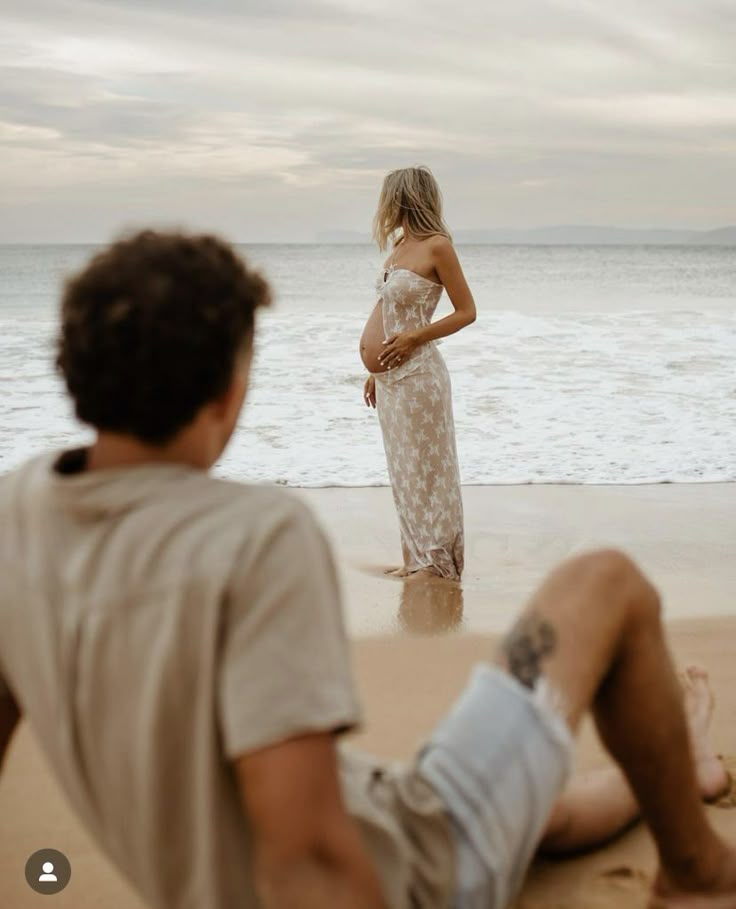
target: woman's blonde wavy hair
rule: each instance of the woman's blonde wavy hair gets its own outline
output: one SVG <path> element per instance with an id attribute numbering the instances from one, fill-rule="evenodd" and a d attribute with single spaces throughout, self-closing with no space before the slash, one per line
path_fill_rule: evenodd
<path id="1" fill-rule="evenodd" d="M 440 234 L 451 240 L 451 235 L 442 215 L 442 196 L 438 183 L 428 167 L 419 166 L 394 170 L 385 176 L 373 225 L 373 236 L 381 251 L 385 250 L 391 240 L 394 244 L 406 234 L 418 240 Z"/>

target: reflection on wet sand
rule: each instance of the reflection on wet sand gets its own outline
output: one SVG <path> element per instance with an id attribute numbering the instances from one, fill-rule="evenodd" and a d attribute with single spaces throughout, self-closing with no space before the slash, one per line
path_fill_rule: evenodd
<path id="1" fill-rule="evenodd" d="M 398 617 L 399 627 L 412 633 L 425 635 L 440 634 L 457 629 L 463 624 L 463 590 L 459 583 L 438 578 L 416 577 L 403 581 Z"/>

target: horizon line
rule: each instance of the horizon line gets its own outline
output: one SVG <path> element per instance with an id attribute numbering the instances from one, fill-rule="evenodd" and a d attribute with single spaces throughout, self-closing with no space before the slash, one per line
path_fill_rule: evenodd
<path id="1" fill-rule="evenodd" d="M 468 235 L 530 235 L 548 232 L 577 231 L 605 232 L 635 235 L 648 234 L 680 234 L 684 240 L 686 236 L 704 236 L 732 231 L 736 231 L 736 222 L 718 227 L 702 228 L 678 227 L 623 227 L 615 225 L 570 223 L 544 226 L 524 227 L 458 228 L 452 231 L 453 236 Z M 185 228 L 179 225 L 161 225 L 150 228 L 161 232 L 181 230 L 189 233 L 222 234 L 224 238 L 235 245 L 263 246 L 274 245 L 328 245 L 339 242 L 336 238 L 352 238 L 344 245 L 375 245 L 369 234 L 359 230 L 347 228 L 319 231 L 310 239 L 288 239 L 254 240 L 228 237 L 226 233 L 215 230 Z M 114 237 L 107 240 L 28 240 L 0 241 L 1 247 L 28 246 L 106 246 L 115 241 Z M 628 245 L 612 243 L 602 244 L 595 242 L 547 242 L 529 243 L 490 238 L 486 240 L 479 239 L 475 242 L 459 240 L 469 245 Z M 138 227 L 130 230 L 118 232 L 117 236 L 135 233 Z M 656 243 L 645 243 L 641 245 L 660 245 Z"/>

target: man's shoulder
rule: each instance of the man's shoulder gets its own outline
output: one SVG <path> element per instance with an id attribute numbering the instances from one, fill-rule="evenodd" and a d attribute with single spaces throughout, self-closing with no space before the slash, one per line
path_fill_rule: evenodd
<path id="1" fill-rule="evenodd" d="M 189 502 L 190 514 L 192 518 L 207 518 L 200 521 L 202 528 L 217 527 L 227 535 L 234 531 L 245 540 L 255 545 L 259 540 L 263 543 L 286 530 L 294 531 L 301 538 L 322 532 L 311 508 L 294 492 L 285 488 L 245 483 L 204 474 L 188 476 L 188 488 L 184 485 L 179 491 L 180 503 Z M 176 490 L 170 490 L 170 495 L 176 497 Z"/>
<path id="2" fill-rule="evenodd" d="M 312 514 L 309 508 L 293 491 L 281 487 L 247 483 L 218 477 L 206 474 L 192 478 L 200 494 L 207 501 L 211 502 L 213 508 L 222 509 L 246 510 L 259 518 L 274 517 L 282 519 L 286 517 L 301 517 Z"/>
<path id="3" fill-rule="evenodd" d="M 12 495 L 15 490 L 33 483 L 35 478 L 42 476 L 50 467 L 54 460 L 55 455 L 47 452 L 32 457 L 24 462 L 0 473 L 0 503 Z"/>
<path id="4" fill-rule="evenodd" d="M 172 520 L 195 519 L 208 515 L 218 524 L 226 525 L 235 522 L 249 528 L 267 527 L 291 521 L 311 521 L 311 510 L 295 493 L 282 487 L 254 484 L 216 477 L 207 472 L 187 469 L 173 470 L 141 477 L 131 475 L 125 478 L 124 507 L 143 513 L 149 513 L 148 508 L 154 508 L 159 516 L 165 512 L 171 514 Z M 0 475 L 0 509 L 12 502 L 28 502 L 27 494 L 36 488 L 45 490 L 60 454 L 56 451 L 38 455 Z M 72 478 L 73 483 L 91 484 L 102 479 L 88 474 L 80 474 Z M 76 486 L 69 491 L 68 502 L 75 502 L 81 489 Z M 106 488 L 95 494 L 107 498 L 111 492 Z"/>
<path id="5" fill-rule="evenodd" d="M 46 451 L 34 455 L 19 463 L 7 469 L 0 472 L 0 483 L 5 484 L 12 482 L 21 477 L 26 476 L 40 470 L 47 469 L 54 461 L 58 456 L 58 452 Z"/>

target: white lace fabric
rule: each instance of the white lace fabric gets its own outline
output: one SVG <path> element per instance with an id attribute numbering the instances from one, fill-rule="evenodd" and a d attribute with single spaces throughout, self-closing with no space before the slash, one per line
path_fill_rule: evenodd
<path id="1" fill-rule="evenodd" d="M 412 572 L 428 568 L 444 578 L 460 579 L 464 562 L 463 513 L 452 404 L 450 378 L 444 360 L 433 341 L 420 346 L 400 366 L 383 373 L 376 373 L 376 400 L 396 509 L 398 514 L 405 565 Z M 386 338 L 428 325 L 431 321 L 444 288 L 417 273 L 401 268 L 391 267 L 379 275 L 377 290 L 382 304 L 384 329 Z"/>

